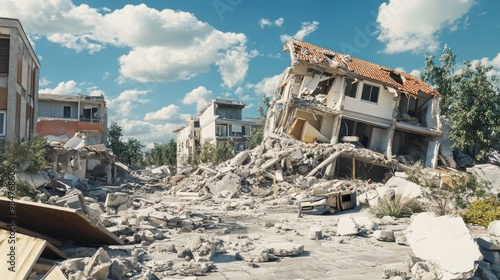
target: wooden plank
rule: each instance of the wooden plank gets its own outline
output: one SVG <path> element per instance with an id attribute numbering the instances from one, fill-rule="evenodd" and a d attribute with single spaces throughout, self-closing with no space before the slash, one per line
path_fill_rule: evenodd
<path id="1" fill-rule="evenodd" d="M 109 231 L 103 226 L 90 221 L 84 214 L 79 212 L 75 209 L 33 202 L 14 200 L 16 212 L 16 221 L 18 226 L 31 231 L 39 233 L 58 240 L 72 241 L 76 244 L 87 245 L 122 245 L 123 241 Z M 8 208 L 9 199 L 4 197 L 0 197 L 0 220 L 7 224 L 9 215 Z"/>
<path id="2" fill-rule="evenodd" d="M 47 243 L 45 240 L 40 239 L 18 233 L 15 233 L 13 240 L 8 238 L 12 236 L 10 231 L 0 230 L 0 253 L 0 262 L 3 268 L 2 273 L 2 279 L 7 280 L 11 280 L 26 279 L 29 275 L 35 263 L 42 253 Z M 15 243 L 10 241 L 15 240 Z M 12 253 L 12 256 L 8 255 Z"/>

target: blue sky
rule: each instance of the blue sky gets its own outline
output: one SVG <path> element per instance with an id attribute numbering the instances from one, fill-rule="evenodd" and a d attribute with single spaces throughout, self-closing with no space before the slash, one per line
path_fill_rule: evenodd
<path id="1" fill-rule="evenodd" d="M 290 63 L 289 54 L 282 52 L 283 42 L 293 37 L 336 51 L 417 75 L 423 68 L 425 54 L 440 55 L 444 44 L 448 44 L 457 56 L 457 61 L 481 61 L 494 67 L 493 74 L 500 75 L 500 20 L 496 14 L 500 9 L 500 2 L 492 0 L 398 0 L 372 1 L 329 1 L 197 0 L 103 1 L 93 0 L 1 0 L 0 17 L 19 18 L 28 35 L 42 64 L 40 76 L 40 91 L 48 93 L 104 95 L 108 102 L 109 120 L 117 122 L 123 129 L 125 138 L 133 137 L 150 146 L 153 142 L 165 142 L 175 136 L 172 131 L 182 125 L 210 100 L 218 97 L 237 99 L 248 105 L 243 116 L 255 117 L 263 95 L 272 93 L 279 76 Z"/>

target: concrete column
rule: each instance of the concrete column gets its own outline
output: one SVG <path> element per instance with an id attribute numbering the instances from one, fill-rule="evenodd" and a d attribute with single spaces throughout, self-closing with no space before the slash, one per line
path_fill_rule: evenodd
<path id="1" fill-rule="evenodd" d="M 389 129 L 388 138 L 388 142 L 386 150 L 386 156 L 388 159 L 392 158 L 392 151 L 393 141 L 396 124 L 397 122 L 395 118 L 394 120 L 393 118 L 392 123 Z"/>
<path id="2" fill-rule="evenodd" d="M 111 184 L 112 182 L 112 163 L 110 162 L 108 162 L 106 166 L 106 172 L 107 180 L 107 184 Z"/>

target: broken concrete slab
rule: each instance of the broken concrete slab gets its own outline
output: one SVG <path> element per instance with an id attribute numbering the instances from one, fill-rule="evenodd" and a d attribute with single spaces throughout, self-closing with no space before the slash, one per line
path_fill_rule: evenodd
<path id="1" fill-rule="evenodd" d="M 377 192 L 379 193 L 379 197 L 384 197 L 390 189 L 394 190 L 395 195 L 400 195 L 405 198 L 411 199 L 412 198 L 419 198 L 422 194 L 420 186 L 403 178 L 392 176 L 386 183 L 383 187 L 377 188 Z"/>
<path id="2" fill-rule="evenodd" d="M 322 229 L 321 225 L 312 225 L 309 230 L 309 239 L 312 240 L 318 240 L 322 239 L 323 235 L 322 233 Z"/>
<path id="3" fill-rule="evenodd" d="M 228 173 L 220 180 L 216 182 L 209 185 L 208 187 L 211 193 L 215 195 L 220 193 L 221 192 L 226 190 L 231 192 L 231 197 L 234 197 L 238 195 L 241 189 L 241 178 L 237 175 L 232 173 Z"/>
<path id="4" fill-rule="evenodd" d="M 359 231 L 359 228 L 354 219 L 350 216 L 342 216 L 338 221 L 336 234 L 341 236 L 346 235 L 357 235 Z"/>
<path id="5" fill-rule="evenodd" d="M 373 235 L 376 239 L 380 241 L 393 242 L 395 241 L 395 236 L 393 231 L 391 230 L 375 230 L 373 233 Z"/>
<path id="6" fill-rule="evenodd" d="M 488 227 L 488 233 L 493 236 L 498 237 L 500 237 L 500 220 L 496 220 L 496 221 L 491 222 Z"/>
<path id="7" fill-rule="evenodd" d="M 286 257 L 297 256 L 304 252 L 304 245 L 289 243 L 272 243 L 265 246 L 269 249 L 269 253 L 279 257 Z"/>
<path id="8" fill-rule="evenodd" d="M 492 193 L 496 194 L 500 193 L 500 166 L 495 165 L 491 164 L 479 164 L 467 169 L 467 172 L 471 173 L 483 181 L 487 182 L 489 183 L 489 187 Z"/>
<path id="9" fill-rule="evenodd" d="M 250 153 L 246 150 L 239 153 L 233 158 L 230 161 L 229 166 L 238 167 L 242 165 L 245 161 L 246 160 L 250 157 Z"/>
<path id="10" fill-rule="evenodd" d="M 413 216 L 410 226 L 408 227 L 406 237 L 415 255 L 421 259 L 434 262 L 439 267 L 439 272 L 443 274 L 443 279 L 466 279 L 472 277 L 477 267 L 476 262 L 482 260 L 482 256 L 477 244 L 474 241 L 462 218 L 458 217 L 444 216 L 436 217 L 433 213 L 425 212 Z"/>
<path id="11" fill-rule="evenodd" d="M 478 237 L 474 239 L 478 244 L 478 245 L 487 250 L 492 251 L 500 251 L 500 239 L 498 239 L 490 237 Z"/>
<path id="12" fill-rule="evenodd" d="M 108 193 L 106 197 L 106 200 L 104 206 L 106 207 L 106 211 L 111 214 L 115 214 L 121 211 L 123 211 L 133 206 L 133 198 L 129 195 L 125 193 L 119 192 L 115 192 L 113 193 Z"/>
<path id="13" fill-rule="evenodd" d="M 235 257 L 235 258 L 239 260 L 243 260 L 247 262 L 251 262 L 258 263 L 265 262 L 269 261 L 270 257 L 269 254 L 269 249 L 263 248 L 256 248 L 254 249 L 246 252 L 242 251 L 236 252 Z"/>

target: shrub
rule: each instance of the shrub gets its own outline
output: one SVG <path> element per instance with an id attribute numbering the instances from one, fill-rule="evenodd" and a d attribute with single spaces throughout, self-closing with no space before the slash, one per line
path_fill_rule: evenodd
<path id="1" fill-rule="evenodd" d="M 381 218 L 385 216 L 390 216 L 398 218 L 405 217 L 409 217 L 415 213 L 422 212 L 423 208 L 420 202 L 414 199 L 408 197 L 404 197 L 399 194 L 392 198 L 389 197 L 379 198 L 378 205 L 369 207 L 369 212 L 377 218 Z"/>
<path id="2" fill-rule="evenodd" d="M 426 203 L 428 210 L 434 212 L 436 215 L 441 216 L 455 213 L 454 212 L 454 207 L 453 202 L 454 196 L 453 192 L 451 192 L 449 188 L 445 186 L 441 187 L 433 185 L 426 185 L 422 190 L 422 196 L 428 200 L 428 203 Z"/>
<path id="3" fill-rule="evenodd" d="M 30 197 L 32 200 L 36 201 L 38 200 L 36 196 L 37 192 L 30 184 L 25 181 L 17 181 L 15 185 L 15 189 L 14 193 L 16 198 L 26 197 Z"/>
<path id="4" fill-rule="evenodd" d="M 489 198 L 487 199 L 483 199 L 472 202 L 468 208 L 460 213 L 460 215 L 464 220 L 464 222 L 479 225 L 486 227 L 492 222 L 496 220 L 500 220 L 500 200 L 497 198 Z"/>

